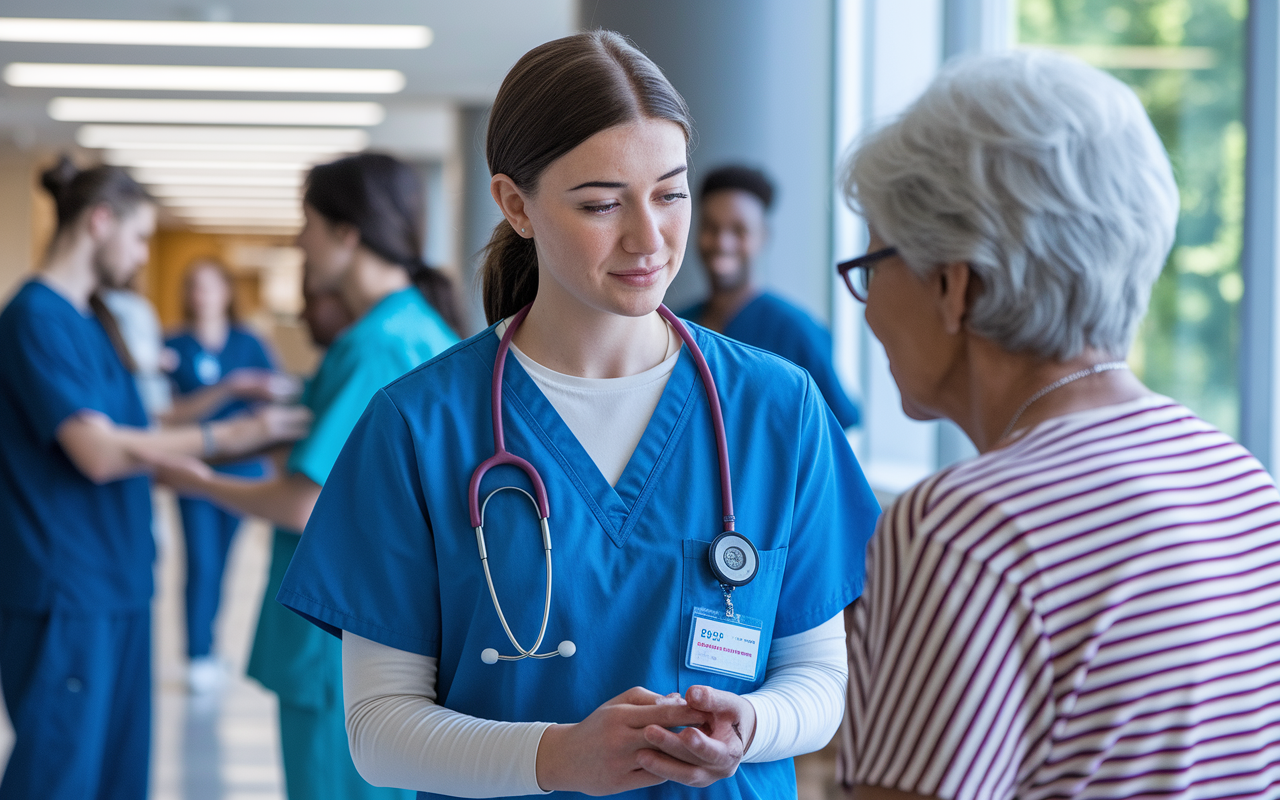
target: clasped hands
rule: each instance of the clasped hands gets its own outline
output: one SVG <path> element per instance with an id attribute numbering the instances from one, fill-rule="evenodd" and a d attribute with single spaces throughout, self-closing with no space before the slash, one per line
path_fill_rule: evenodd
<path id="1" fill-rule="evenodd" d="M 661 695 L 637 686 L 603 704 L 579 724 L 551 726 L 543 735 L 537 754 L 537 780 L 543 791 L 568 790 L 594 795 L 606 795 L 651 786 L 670 780 L 699 788 L 734 774 L 755 732 L 755 711 L 742 696 L 704 686 L 693 686 L 683 695 Z"/>

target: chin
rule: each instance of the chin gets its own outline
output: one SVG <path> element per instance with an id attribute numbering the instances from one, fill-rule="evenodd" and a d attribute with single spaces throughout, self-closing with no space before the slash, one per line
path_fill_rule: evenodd
<path id="1" fill-rule="evenodd" d="M 116 274 L 111 272 L 104 272 L 100 277 L 100 288 L 107 290 L 120 290 L 128 288 L 130 283 L 136 272 L 135 270 L 123 275 Z"/>
<path id="2" fill-rule="evenodd" d="M 930 421 L 942 418 L 942 415 L 932 411 L 912 401 L 904 393 L 901 397 L 901 406 L 904 413 L 908 418 L 918 421 Z"/>
<path id="3" fill-rule="evenodd" d="M 609 304 L 611 312 L 620 316 L 631 317 L 642 317 L 654 312 L 663 301 L 666 289 L 661 293 L 637 293 L 631 296 L 619 298 Z"/>
<path id="4" fill-rule="evenodd" d="M 710 283 L 716 291 L 731 291 L 740 288 L 746 284 L 748 280 L 748 276 L 746 270 L 742 270 L 730 273 L 722 273 L 710 272 Z"/>

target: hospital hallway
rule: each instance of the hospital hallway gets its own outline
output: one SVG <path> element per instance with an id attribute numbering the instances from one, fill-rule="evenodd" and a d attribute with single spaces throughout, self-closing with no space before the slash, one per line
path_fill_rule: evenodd
<path id="1" fill-rule="evenodd" d="M 155 502 L 159 549 L 156 570 L 156 594 L 153 604 L 153 725 L 150 800 L 284 800 L 275 696 L 244 675 L 269 564 L 271 527 L 254 519 L 243 524 L 232 547 L 224 583 L 223 599 L 216 625 L 215 647 L 230 666 L 230 676 L 222 693 L 193 697 L 185 686 L 185 635 L 182 624 L 184 556 L 176 505 L 170 492 L 159 490 Z M 825 751 L 796 759 L 800 800 L 833 800 L 841 796 L 834 784 L 834 749 L 830 745 Z M 12 731 L 6 714 L 0 711 L 0 770 L 6 762 L 12 745 Z"/>

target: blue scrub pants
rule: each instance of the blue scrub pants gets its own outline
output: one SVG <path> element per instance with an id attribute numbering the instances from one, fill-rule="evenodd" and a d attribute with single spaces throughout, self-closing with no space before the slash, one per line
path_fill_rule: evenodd
<path id="1" fill-rule="evenodd" d="M 240 523 L 240 518 L 206 501 L 180 497 L 179 504 L 186 547 L 186 561 L 187 573 L 185 590 L 188 654 L 191 659 L 208 656 L 212 650 L 213 625 L 220 602 L 222 582 L 230 546 Z"/>
<path id="2" fill-rule="evenodd" d="M 5 702 L 15 730 L 15 743 L 0 785 L 0 800 L 138 800 L 147 796 L 151 714 L 150 652 L 151 624 L 149 610 L 118 613 L 67 612 L 35 613 L 0 610 L 0 678 Z"/>

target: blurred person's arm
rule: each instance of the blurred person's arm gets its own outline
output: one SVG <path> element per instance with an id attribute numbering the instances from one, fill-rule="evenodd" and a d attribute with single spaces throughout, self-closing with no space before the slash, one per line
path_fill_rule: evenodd
<path id="1" fill-rule="evenodd" d="M 295 377 L 265 369 L 250 367 L 232 370 L 224 379 L 215 384 L 186 394 L 173 396 L 172 407 L 158 418 L 162 425 L 178 425 L 198 422 L 216 413 L 227 404 L 235 400 L 270 402 L 290 401 L 296 398 L 299 390 L 299 382 Z"/>
<path id="2" fill-rule="evenodd" d="M 155 480 L 186 496 L 199 496 L 236 513 L 262 518 L 278 526 L 299 532 L 304 529 L 321 491 L 321 487 L 303 474 L 282 472 L 276 477 L 265 480 L 240 478 L 216 472 L 203 462 L 188 456 L 162 456 L 157 454 L 149 458 Z"/>
<path id="3" fill-rule="evenodd" d="M 118 425 L 99 412 L 87 409 L 69 416 L 56 428 L 55 438 L 77 469 L 93 482 L 101 484 L 143 473 L 150 470 L 150 454 L 231 458 L 252 454 L 276 442 L 295 440 L 307 434 L 311 413 L 302 407 L 266 407 L 252 414 L 218 422 L 153 429 Z"/>

